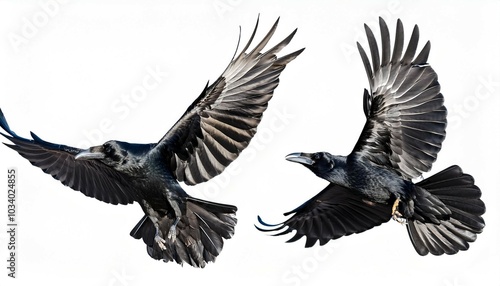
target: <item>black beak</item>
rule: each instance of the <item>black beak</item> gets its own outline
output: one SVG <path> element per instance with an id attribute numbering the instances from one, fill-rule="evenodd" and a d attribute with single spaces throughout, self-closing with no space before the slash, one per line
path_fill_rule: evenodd
<path id="1" fill-rule="evenodd" d="M 78 153 L 75 157 L 76 160 L 90 160 L 101 159 L 105 158 L 105 154 L 102 151 L 102 146 L 96 146 L 82 151 Z"/>
<path id="2" fill-rule="evenodd" d="M 292 153 L 286 156 L 285 159 L 289 161 L 299 163 L 301 164 L 310 166 L 314 164 L 314 160 L 312 158 L 312 154 L 308 153 L 302 153 L 296 152 L 298 153 Z"/>

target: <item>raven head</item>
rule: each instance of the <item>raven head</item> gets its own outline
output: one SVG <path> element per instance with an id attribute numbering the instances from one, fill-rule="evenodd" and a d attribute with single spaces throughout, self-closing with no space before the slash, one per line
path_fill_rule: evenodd
<path id="1" fill-rule="evenodd" d="M 318 176 L 322 177 L 326 174 L 330 173 L 335 166 L 334 156 L 327 152 L 318 152 L 314 153 L 292 153 L 286 156 L 286 160 L 293 162 L 299 163 L 305 166 Z"/>
<path id="2" fill-rule="evenodd" d="M 76 160 L 98 160 L 107 165 L 115 168 L 124 164 L 127 162 L 128 153 L 127 148 L 124 148 L 123 144 L 127 144 L 124 142 L 112 140 L 100 145 L 91 147 L 78 153 L 75 157 Z"/>

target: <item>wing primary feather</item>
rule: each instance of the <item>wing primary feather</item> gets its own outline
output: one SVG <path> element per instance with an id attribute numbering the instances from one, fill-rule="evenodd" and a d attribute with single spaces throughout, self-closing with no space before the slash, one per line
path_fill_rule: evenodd
<path id="1" fill-rule="evenodd" d="M 296 33 L 297 31 L 297 27 L 291 34 L 279 43 L 277 44 L 272 48 L 264 53 L 261 59 L 262 62 L 268 61 L 270 58 L 275 56 L 275 54 L 279 53 L 284 47 L 288 45 Z"/>
<path id="2" fill-rule="evenodd" d="M 255 46 L 253 50 L 248 54 L 251 55 L 252 55 L 256 53 L 260 53 L 260 52 L 267 44 L 273 35 L 277 28 L 280 19 L 279 16 L 270 30 L 257 46 Z"/>
<path id="3" fill-rule="evenodd" d="M 245 55 L 246 50 L 248 49 L 252 42 L 256 34 L 258 28 L 260 15 L 259 16 L 257 19 L 255 27 L 252 33 L 250 38 L 245 46 L 242 50 L 240 54 L 236 60 L 237 61 L 242 57 L 246 56 Z M 241 28 L 240 26 L 240 30 L 241 32 Z"/>
<path id="4" fill-rule="evenodd" d="M 239 35 L 237 45 L 234 53 L 232 59 L 225 69 L 223 73 L 224 75 L 229 69 L 229 68 L 246 56 L 245 51 L 248 49 L 252 42 L 255 36 L 259 23 L 259 21 L 260 15 L 259 15 L 256 22 L 254 29 L 247 43 L 240 53 L 236 59 L 235 57 L 238 51 L 241 39 L 241 26 L 239 26 Z M 197 101 L 193 102 L 197 104 Z"/>
<path id="5" fill-rule="evenodd" d="M 280 52 L 292 39 L 296 33 L 297 29 L 293 30 L 288 36 L 272 47 L 265 51 L 267 45 L 275 33 L 280 19 L 278 18 L 271 28 L 249 53 L 247 52 L 255 38 L 259 23 L 259 18 L 249 40 L 241 52 L 231 62 L 219 78 L 211 85 L 205 88 L 199 97 L 193 102 L 185 113 L 169 131 L 163 136 L 155 147 L 162 152 L 174 170 L 175 177 L 179 180 L 191 185 L 203 182 L 219 174 L 247 147 L 257 128 L 278 84 L 280 74 L 288 63 L 297 57 L 304 49 L 299 50 L 279 58 L 276 53 Z"/>
<path id="6" fill-rule="evenodd" d="M 427 62 L 430 51 L 431 46 L 430 41 L 427 41 L 427 42 L 424 47 L 419 54 L 413 61 L 414 64 L 426 64 Z"/>
<path id="7" fill-rule="evenodd" d="M 294 242 L 306 235 L 306 242 L 305 247 L 311 247 L 319 240 L 321 246 L 329 240 L 337 238 L 355 233 L 359 233 L 372 228 L 385 222 L 390 219 L 390 205 L 371 203 L 367 203 L 359 196 L 348 189 L 334 184 L 330 184 L 322 191 L 298 207 L 291 211 L 283 215 L 293 215 L 284 222 L 277 224 L 271 224 L 264 222 L 260 216 L 258 216 L 258 221 L 263 228 L 256 226 L 257 229 L 265 232 L 280 231 L 272 236 L 284 235 L 296 230 L 296 233 L 286 242 Z"/>
<path id="8" fill-rule="evenodd" d="M 365 24 L 364 26 L 367 37 L 370 50 L 372 59 L 373 71 L 373 73 L 377 73 L 380 68 L 380 57 L 377 43 L 373 33 L 371 29 Z"/>
<path id="9" fill-rule="evenodd" d="M 402 64 L 406 65 L 410 64 L 416 52 L 417 47 L 419 38 L 419 30 L 417 25 L 415 25 L 406 51 L 404 57 L 403 55 Z"/>
<path id="10" fill-rule="evenodd" d="M 395 37 L 394 48 L 391 63 L 392 65 L 396 65 L 400 60 L 402 54 L 404 42 L 404 30 L 403 25 L 400 19 L 397 20 L 396 35 Z"/>
<path id="11" fill-rule="evenodd" d="M 277 66 L 283 66 L 287 64 L 293 60 L 305 50 L 305 48 L 301 48 L 301 49 L 282 57 L 276 60 L 274 65 Z"/>
<path id="12" fill-rule="evenodd" d="M 370 63 L 365 51 L 364 50 L 362 47 L 359 42 L 357 44 L 358 50 L 362 59 L 365 69 L 370 85 L 370 87 L 373 86 L 373 75 Z"/>
<path id="13" fill-rule="evenodd" d="M 380 16 L 379 20 L 379 24 L 381 33 L 382 49 L 382 55 L 381 66 L 384 67 L 388 65 L 390 61 L 390 54 L 391 50 L 390 43 L 390 34 L 386 23 Z"/>

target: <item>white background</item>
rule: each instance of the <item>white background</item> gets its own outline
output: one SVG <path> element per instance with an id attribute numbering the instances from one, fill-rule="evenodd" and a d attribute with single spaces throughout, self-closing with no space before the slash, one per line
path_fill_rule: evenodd
<path id="1" fill-rule="evenodd" d="M 500 1 L 494 1 L 311 1 L 242 1 L 238 0 L 182 1 L 67 1 L 0 1 L 0 105 L 14 131 L 27 138 L 31 130 L 46 140 L 73 146 L 97 145 L 111 139 L 133 142 L 157 142 L 198 95 L 208 80 L 216 80 L 231 58 L 242 26 L 242 41 L 246 43 L 259 13 L 261 21 L 257 39 L 265 35 L 277 17 L 281 16 L 280 26 L 270 44 L 276 44 L 298 26 L 298 33 L 282 55 L 306 46 L 306 51 L 285 69 L 255 139 L 232 167 L 211 183 L 186 188 L 192 196 L 238 205 L 238 223 L 235 236 L 227 241 L 217 261 L 203 269 L 156 261 L 147 256 L 144 243 L 130 237 L 128 233 L 143 215 L 139 205 L 113 206 L 86 197 L 60 184 L 5 146 L 0 146 L 0 182 L 4 194 L 0 199 L 0 223 L 7 225 L 6 171 L 10 166 L 18 169 L 18 252 L 17 279 L 7 278 L 7 231 L 0 231 L 0 285 L 7 285 L 187 285 L 238 285 L 246 282 L 258 285 L 391 285 L 500 285 L 499 159 L 500 23 Z M 429 61 L 437 72 L 449 112 L 447 138 L 430 174 L 457 163 L 464 171 L 473 175 L 487 205 L 486 228 L 469 250 L 453 256 L 421 257 L 414 251 L 405 228 L 392 221 L 362 234 L 341 238 L 322 247 L 303 248 L 305 240 L 290 244 L 283 243 L 288 237 L 271 237 L 255 230 L 257 213 L 270 223 L 283 221 L 282 213 L 291 210 L 321 190 L 327 184 L 302 166 L 283 160 L 286 154 L 297 151 L 328 151 L 334 154 L 349 154 L 363 126 L 362 93 L 368 84 L 362 63 L 355 47 L 356 40 L 367 46 L 362 24 L 368 23 L 379 38 L 378 15 L 384 16 L 393 36 L 397 18 L 402 18 L 408 40 L 414 24 L 420 25 L 421 46 L 430 39 L 432 46 Z M 151 80 L 152 69 L 158 76 L 156 81 Z"/>

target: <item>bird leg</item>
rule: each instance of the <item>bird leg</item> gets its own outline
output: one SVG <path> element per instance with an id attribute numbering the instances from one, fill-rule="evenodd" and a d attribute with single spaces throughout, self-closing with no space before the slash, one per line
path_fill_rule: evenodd
<path id="1" fill-rule="evenodd" d="M 167 238 L 171 240 L 173 243 L 176 239 L 176 227 L 179 221 L 180 221 L 180 217 L 176 217 L 176 218 L 174 222 L 171 226 L 168 233 Z"/>
<path id="2" fill-rule="evenodd" d="M 406 220 L 403 216 L 398 210 L 399 202 L 400 204 L 400 199 L 398 198 L 397 197 L 392 207 L 392 213 L 391 213 L 393 220 L 397 221 L 397 222 L 402 224 L 406 224 Z"/>
<path id="3" fill-rule="evenodd" d="M 155 233 L 154 240 L 162 251 L 166 250 L 165 242 L 166 242 L 161 236 L 161 232 L 159 226 L 158 218 L 155 216 L 149 216 L 149 217 L 153 223 L 153 224 L 155 228 Z"/>
<path id="4" fill-rule="evenodd" d="M 165 245 L 166 241 L 162 238 L 162 235 L 159 226 L 159 218 L 158 220 L 159 215 L 150 205 L 147 201 L 143 200 L 141 206 L 142 206 L 145 213 L 146 213 L 153 224 L 155 228 L 155 233 L 154 240 L 158 247 L 163 251 L 167 249 Z"/>
<path id="5" fill-rule="evenodd" d="M 154 239 L 158 246 L 162 251 L 166 250 L 166 246 L 165 245 L 166 241 L 161 237 L 159 228 L 158 223 L 154 223 L 155 227 L 156 230 Z"/>
<path id="6" fill-rule="evenodd" d="M 170 227 L 168 232 L 167 237 L 173 243 L 176 239 L 177 230 L 176 227 L 182 216 L 182 213 L 181 208 L 179 204 L 179 198 L 172 193 L 174 192 L 166 192 L 166 197 L 170 205 L 174 211 L 175 216 L 175 220 L 171 226 Z"/>

